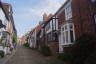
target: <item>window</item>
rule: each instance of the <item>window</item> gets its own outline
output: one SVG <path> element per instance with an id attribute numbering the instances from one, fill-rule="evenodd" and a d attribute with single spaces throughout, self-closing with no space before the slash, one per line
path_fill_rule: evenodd
<path id="1" fill-rule="evenodd" d="M 46 26 L 46 30 L 47 32 L 50 28 L 50 24 L 49 22 Z"/>
<path id="2" fill-rule="evenodd" d="M 6 19 L 5 14 L 1 8 L 0 9 L 0 19 L 1 19 L 3 24 L 5 25 L 6 21 Z"/>
<path id="3" fill-rule="evenodd" d="M 55 22 L 55 19 L 53 19 L 53 30 L 55 30 L 55 24 L 56 26 Z"/>
<path id="4" fill-rule="evenodd" d="M 69 39 L 68 35 L 68 31 L 65 32 L 66 36 L 66 43 L 68 43 L 68 37 Z"/>
<path id="5" fill-rule="evenodd" d="M 96 15 L 94 15 L 95 25 L 96 23 Z"/>
<path id="6" fill-rule="evenodd" d="M 50 28 L 52 31 L 52 19 L 50 22 Z"/>
<path id="7" fill-rule="evenodd" d="M 61 32 L 62 40 L 62 44 L 69 44 L 73 43 L 75 39 L 74 26 L 72 23 L 67 23 L 69 24 L 64 24 L 66 25 L 62 26 L 61 30 L 62 28 L 62 34 Z"/>
<path id="8" fill-rule="evenodd" d="M 62 28 L 62 31 L 64 31 L 64 28 Z"/>
<path id="9" fill-rule="evenodd" d="M 58 30 L 58 17 L 56 17 L 55 21 L 56 19 L 56 30 Z"/>
<path id="10" fill-rule="evenodd" d="M 0 31 L 0 35 L 1 37 L 1 33 Z"/>
<path id="11" fill-rule="evenodd" d="M 65 16 L 66 20 L 70 20 L 72 17 L 72 12 L 71 5 L 70 5 L 66 7 L 65 10 Z"/>
<path id="12" fill-rule="evenodd" d="M 63 39 L 63 43 L 65 43 L 65 36 L 64 32 L 62 33 Z"/>
<path id="13" fill-rule="evenodd" d="M 70 30 L 70 39 L 72 44 L 74 40 L 73 36 L 73 32 L 74 31 Z"/>

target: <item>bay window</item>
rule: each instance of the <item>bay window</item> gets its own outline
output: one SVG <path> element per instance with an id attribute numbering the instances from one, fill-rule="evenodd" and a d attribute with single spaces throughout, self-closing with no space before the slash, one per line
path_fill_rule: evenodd
<path id="1" fill-rule="evenodd" d="M 66 24 L 61 27 L 61 32 L 62 36 L 61 34 L 62 38 L 62 44 L 66 45 L 67 44 L 72 44 L 73 43 L 75 39 L 74 26 L 72 23 L 68 23 Z"/>

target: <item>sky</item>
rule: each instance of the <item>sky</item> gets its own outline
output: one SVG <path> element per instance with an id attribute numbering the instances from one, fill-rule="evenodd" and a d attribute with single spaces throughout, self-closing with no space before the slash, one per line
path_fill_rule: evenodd
<path id="1" fill-rule="evenodd" d="M 17 30 L 17 34 L 20 38 L 21 37 L 26 33 L 35 27 L 36 27 L 37 24 L 38 26 L 39 21 L 42 21 L 42 15 L 45 13 L 49 14 L 50 13 L 54 14 L 60 7 L 61 7 L 62 3 L 63 5 L 66 0 L 2 0 L 0 1 L 6 2 L 11 4 L 13 9 L 13 14 L 15 25 Z"/>

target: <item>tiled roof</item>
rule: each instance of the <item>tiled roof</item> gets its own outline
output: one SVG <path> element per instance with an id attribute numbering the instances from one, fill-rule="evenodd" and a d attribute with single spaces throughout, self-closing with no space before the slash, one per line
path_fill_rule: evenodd
<path id="1" fill-rule="evenodd" d="M 2 1 L 2 4 L 4 11 L 8 18 L 9 20 L 9 8 L 11 5 L 7 3 L 3 3 Z"/>
<path id="2" fill-rule="evenodd" d="M 38 32 L 43 28 L 39 25 L 35 28 L 36 32 Z"/>
<path id="3" fill-rule="evenodd" d="M 49 14 L 45 20 L 44 21 L 44 22 L 48 22 L 49 18 L 50 20 L 53 15 L 51 14 Z"/>

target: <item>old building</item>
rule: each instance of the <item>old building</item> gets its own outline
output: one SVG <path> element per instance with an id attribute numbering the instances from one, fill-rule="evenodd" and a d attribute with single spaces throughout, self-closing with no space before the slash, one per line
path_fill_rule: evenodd
<path id="1" fill-rule="evenodd" d="M 58 52 L 59 48 L 58 35 L 57 33 L 58 29 L 58 23 L 57 19 L 59 19 L 55 16 L 49 15 L 50 18 L 49 18 L 45 24 L 44 28 L 45 34 L 45 42 L 50 49 L 53 54 L 56 54 Z"/>
<path id="2" fill-rule="evenodd" d="M 29 33 L 28 36 L 28 40 L 27 40 L 30 48 L 35 48 L 36 46 L 36 29 L 32 29 Z"/>
<path id="3" fill-rule="evenodd" d="M 79 1 L 75 0 L 67 0 L 61 8 L 56 12 L 55 16 L 58 17 L 58 21 L 59 27 L 58 25 L 59 29 L 59 52 L 62 52 L 67 50 L 70 49 L 71 45 L 75 42 L 74 41 L 84 34 L 91 34 L 91 35 L 96 33 L 96 22 L 95 24 L 96 20 L 96 16 L 95 18 L 96 14 L 96 0 L 92 1 L 94 0 L 77 0 Z"/>
<path id="4" fill-rule="evenodd" d="M 14 33 L 17 34 L 16 29 L 15 27 L 13 18 L 12 13 L 13 13 L 11 5 L 7 3 L 0 2 L 0 8 L 1 6 L 0 11 L 0 15 L 1 13 L 0 18 L 0 22 L 1 26 L 0 31 L 0 38 L 1 36 L 0 40 L 1 38 L 3 45 L 4 43 L 5 49 L 6 50 L 9 50 L 10 48 L 14 48 L 14 46 L 12 42 L 13 42 L 13 38 L 12 37 Z M 7 48 L 8 48 L 9 49 L 7 49 Z"/>
<path id="5" fill-rule="evenodd" d="M 39 24 L 39 25 L 34 28 L 34 30 L 33 30 L 29 33 L 28 42 L 30 45 L 30 47 L 37 48 L 39 48 L 45 45 L 47 45 L 49 47 L 53 54 L 55 54 L 59 52 L 62 53 L 60 52 L 68 51 L 71 47 L 73 43 L 74 45 L 74 41 L 81 37 L 84 34 L 88 34 L 95 35 L 96 33 L 96 0 L 67 0 L 54 15 L 50 14 L 48 15 L 45 13 L 44 12 L 43 19 Z"/>
<path id="6" fill-rule="evenodd" d="M 59 45 L 57 32 L 58 28 L 58 23 L 57 19 L 59 18 L 57 18 L 51 14 L 48 15 L 44 13 L 43 17 L 43 21 L 41 22 L 40 23 L 41 29 L 37 36 L 38 38 L 37 37 L 38 41 L 39 48 L 42 46 L 48 46 L 53 54 L 56 54 L 57 51 L 58 53 Z"/>
<path id="7" fill-rule="evenodd" d="M 8 41 L 6 34 L 7 35 L 10 33 L 6 32 L 7 26 L 7 24 L 9 20 L 8 16 L 2 4 L 2 2 L 0 2 L 0 44 L 3 44 L 4 46 L 5 55 L 7 53 L 7 49 L 6 45 Z"/>
<path id="8" fill-rule="evenodd" d="M 13 40 L 12 36 L 13 38 L 13 34 L 17 34 L 14 22 L 13 15 L 12 6 L 10 4 L 6 3 L 2 3 L 3 7 L 5 10 L 8 16 L 9 20 L 7 24 L 6 31 L 10 34 L 7 36 L 9 36 L 8 38 L 9 40 L 10 45 L 13 41 L 12 38 Z"/>

